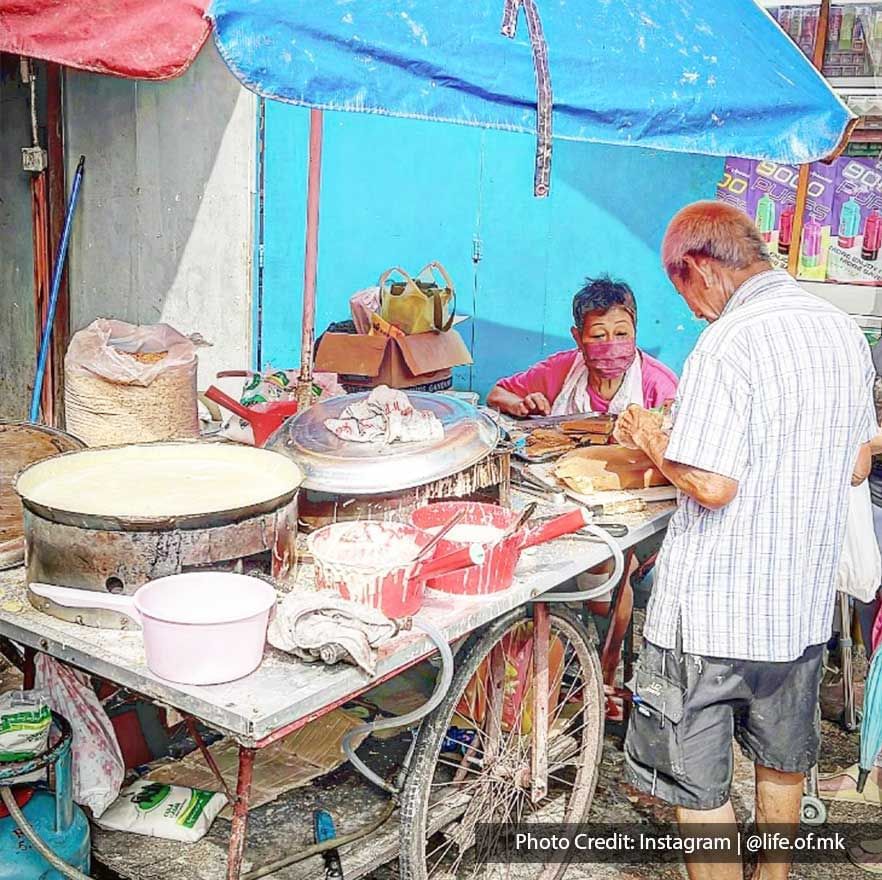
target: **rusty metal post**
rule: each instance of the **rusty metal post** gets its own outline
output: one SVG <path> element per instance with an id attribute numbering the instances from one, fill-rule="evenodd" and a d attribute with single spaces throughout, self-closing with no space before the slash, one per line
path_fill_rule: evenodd
<path id="1" fill-rule="evenodd" d="M 321 180 L 321 165 L 323 130 L 323 111 L 312 109 L 310 114 L 306 234 L 301 339 L 301 368 L 297 390 L 297 400 L 301 411 L 312 404 L 313 355 L 315 336 L 316 289 L 318 250 L 319 212 Z"/>
<path id="2" fill-rule="evenodd" d="M 548 605 L 540 602 L 533 605 L 533 701 L 531 765 L 531 799 L 534 804 L 540 802 L 547 794 L 548 788 L 549 697 L 550 693 L 549 664 L 550 636 L 550 627 Z"/>
<path id="3" fill-rule="evenodd" d="M 46 67 L 46 142 L 48 158 L 49 247 L 52 260 L 57 252 L 63 229 L 66 209 L 66 182 L 64 160 L 62 89 L 62 68 L 57 64 L 48 63 Z M 53 418 L 46 423 L 58 427 L 64 428 L 63 363 L 70 337 L 70 306 L 67 268 L 62 277 L 56 307 L 51 344 L 51 355 L 46 369 L 52 395 L 50 408 Z"/>
<path id="4" fill-rule="evenodd" d="M 247 832 L 247 827 L 254 761 L 256 753 L 256 749 L 240 746 L 236 798 L 231 825 L 227 871 L 227 880 L 240 880 Z"/>

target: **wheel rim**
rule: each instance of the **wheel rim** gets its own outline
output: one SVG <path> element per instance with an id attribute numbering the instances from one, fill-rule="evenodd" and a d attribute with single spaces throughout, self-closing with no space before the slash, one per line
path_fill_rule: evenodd
<path id="1" fill-rule="evenodd" d="M 465 733 L 438 737 L 421 830 L 426 878 L 515 877 L 556 878 L 565 866 L 487 862 L 490 852 L 505 853 L 511 824 L 574 823 L 584 820 L 594 793 L 602 738 L 603 710 L 602 689 L 596 655 L 582 626 L 555 612 L 548 616 L 548 630 L 536 638 L 536 624 L 528 620 L 516 621 L 477 659 L 477 672 L 454 679 L 459 694 L 449 725 Z M 537 672 L 541 677 L 541 643 L 548 647 L 548 735 L 544 745 L 539 738 L 539 753 L 535 747 L 533 713 L 537 706 Z M 547 764 L 547 795 L 541 793 L 542 752 Z M 478 836 L 478 823 L 493 823 L 493 829 Z M 452 822 L 445 818 L 448 813 L 457 816 Z"/>

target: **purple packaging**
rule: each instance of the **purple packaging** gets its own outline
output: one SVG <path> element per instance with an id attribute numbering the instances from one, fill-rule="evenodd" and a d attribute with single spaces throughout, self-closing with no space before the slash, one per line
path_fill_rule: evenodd
<path id="1" fill-rule="evenodd" d="M 839 241 L 832 239 L 827 269 L 827 280 L 845 282 L 882 283 L 882 262 L 878 258 L 869 260 L 862 255 L 863 236 L 866 229 L 866 220 L 872 211 L 882 212 L 882 161 L 870 158 L 839 157 L 829 167 L 833 182 L 832 212 L 835 224 L 842 215 L 843 206 L 852 198 L 860 207 L 860 222 L 851 247 L 843 247 Z"/>

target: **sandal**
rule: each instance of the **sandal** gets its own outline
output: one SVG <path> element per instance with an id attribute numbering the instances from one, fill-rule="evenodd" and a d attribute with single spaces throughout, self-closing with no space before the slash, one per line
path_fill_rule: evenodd
<path id="1" fill-rule="evenodd" d="M 864 872 L 882 876 L 882 839 L 862 841 L 858 846 L 848 848 L 847 855 L 850 861 Z"/>
<path id="2" fill-rule="evenodd" d="M 867 779 L 863 793 L 858 793 L 857 788 L 859 766 L 855 764 L 847 768 L 836 772 L 819 776 L 819 788 L 818 795 L 822 800 L 861 803 L 877 806 L 882 806 L 882 790 L 872 777 Z M 830 792 L 822 790 L 820 783 L 843 778 L 850 780 L 852 785 L 834 792 Z"/>

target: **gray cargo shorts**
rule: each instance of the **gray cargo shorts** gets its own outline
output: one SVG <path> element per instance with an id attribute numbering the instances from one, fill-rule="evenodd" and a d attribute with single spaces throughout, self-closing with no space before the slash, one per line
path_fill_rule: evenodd
<path id="1" fill-rule="evenodd" d="M 710 658 L 664 649 L 644 641 L 631 688 L 635 698 L 625 745 L 626 780 L 637 788 L 674 805 L 697 810 L 715 809 L 728 801 L 733 769 L 732 736 L 736 739 L 745 755 L 756 763 L 781 772 L 805 773 L 816 763 L 820 740 L 818 701 L 824 645 L 810 646 L 798 660 L 783 663 Z"/>

